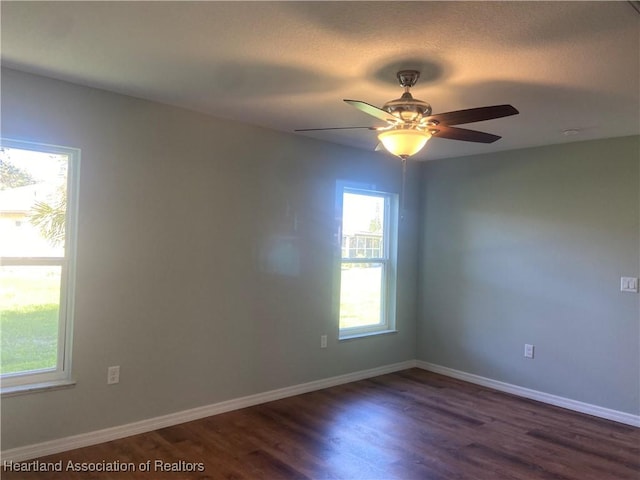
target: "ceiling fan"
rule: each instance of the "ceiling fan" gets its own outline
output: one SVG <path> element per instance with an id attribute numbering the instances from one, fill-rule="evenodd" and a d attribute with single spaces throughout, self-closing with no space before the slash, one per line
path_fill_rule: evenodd
<path id="1" fill-rule="evenodd" d="M 386 102 L 381 109 L 363 101 L 344 99 L 345 102 L 378 119 L 386 122 L 387 126 L 377 127 L 340 127 L 297 129 L 295 132 L 352 129 L 367 129 L 379 132 L 378 138 L 385 149 L 404 160 L 420 151 L 431 137 L 482 143 L 492 143 L 501 138 L 497 135 L 451 126 L 499 118 L 519 114 L 518 110 L 511 105 L 505 104 L 460 110 L 437 114 L 432 114 L 430 103 L 414 98 L 409 91 L 419 79 L 420 72 L 415 70 L 401 70 L 396 74 L 400 84 L 405 90 L 400 98 Z"/>

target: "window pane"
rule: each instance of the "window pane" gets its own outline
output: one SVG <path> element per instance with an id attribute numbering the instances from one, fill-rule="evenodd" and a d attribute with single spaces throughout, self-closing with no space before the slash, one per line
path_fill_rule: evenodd
<path id="1" fill-rule="evenodd" d="M 378 263 L 362 263 L 350 264 L 342 264 L 341 277 L 340 306 L 340 329 L 347 328 L 381 324 L 382 298 L 382 276 L 383 265 Z"/>
<path id="2" fill-rule="evenodd" d="M 1 266 L 0 271 L 0 307 L 1 355 L 0 370 L 2 374 L 48 369 L 56 369 L 57 359 L 61 273 L 61 266 Z"/>
<path id="3" fill-rule="evenodd" d="M 385 254 L 383 242 L 383 229 L 385 222 L 384 216 L 385 210 L 385 197 L 345 192 L 343 196 L 342 253 L 342 258 L 383 258 Z"/>
<path id="4" fill-rule="evenodd" d="M 68 159 L 67 155 L 39 152 L 6 147 L 0 149 L 0 239 L 0 256 L 29 257 L 59 257 L 64 255 L 64 246 L 67 194 L 67 177 Z"/>

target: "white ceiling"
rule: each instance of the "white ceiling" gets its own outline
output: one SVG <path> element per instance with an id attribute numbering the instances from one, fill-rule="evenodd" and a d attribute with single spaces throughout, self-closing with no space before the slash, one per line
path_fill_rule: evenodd
<path id="1" fill-rule="evenodd" d="M 574 141 L 640 133 L 640 16 L 629 2 L 186 2 L 1 2 L 2 64 L 8 67 L 184 107 L 225 118 L 291 133 L 296 128 L 380 125 L 376 120 L 342 102 L 343 98 L 357 99 L 379 106 L 401 94 L 394 72 L 407 67 L 423 71 L 413 96 L 431 103 L 434 113 L 510 102 L 521 111 L 520 115 L 462 126 L 504 136 L 500 141 L 489 145 L 434 138 L 417 158 L 430 159 Z M 303 134 L 330 141 L 372 150 L 376 144 L 375 131 L 355 130 Z M 576 135 L 563 135 L 565 129 L 580 129 Z"/>

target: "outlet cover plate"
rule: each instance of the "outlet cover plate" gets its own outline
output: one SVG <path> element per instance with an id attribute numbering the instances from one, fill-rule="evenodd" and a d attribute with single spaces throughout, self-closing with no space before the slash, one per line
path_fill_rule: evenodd
<path id="1" fill-rule="evenodd" d="M 533 359 L 534 357 L 534 345 L 530 344 L 525 344 L 524 353 L 524 357 Z"/>
<path id="2" fill-rule="evenodd" d="M 638 293 L 638 277 L 621 277 L 620 288 L 621 291 L 624 292 Z"/>
<path id="3" fill-rule="evenodd" d="M 115 384 L 119 383 L 120 367 L 121 366 L 110 366 L 112 367 L 108 367 L 107 384 Z"/>

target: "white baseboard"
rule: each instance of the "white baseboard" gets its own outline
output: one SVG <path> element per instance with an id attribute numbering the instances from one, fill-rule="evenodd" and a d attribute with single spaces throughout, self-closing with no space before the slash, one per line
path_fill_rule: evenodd
<path id="1" fill-rule="evenodd" d="M 219 414 L 309 392 L 415 367 L 417 363 L 413 360 L 403 362 L 332 377 L 221 402 L 123 425 L 44 442 L 32 445 L 10 449 L 0 452 L 1 461 L 18 462 L 110 441 L 175 425 Z"/>
<path id="2" fill-rule="evenodd" d="M 11 449 L 0 452 L 1 461 L 18 462 L 106 442 L 179 424 L 210 416 L 339 385 L 415 367 L 530 399 L 630 425 L 640 427 L 640 416 L 601 407 L 530 389 L 465 372 L 418 360 L 412 360 L 332 377 L 221 402 L 119 426 Z"/>
<path id="3" fill-rule="evenodd" d="M 415 365 L 419 368 L 451 377 L 504 392 L 531 399 L 556 406 L 633 426 L 640 427 L 640 415 L 636 415 L 606 408 L 534 390 L 469 373 L 422 361 L 417 360 Z"/>

